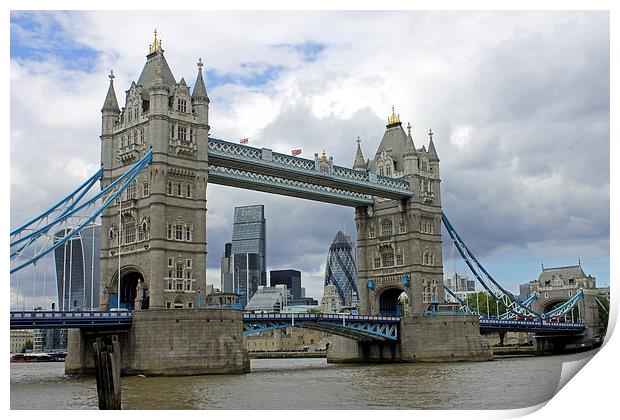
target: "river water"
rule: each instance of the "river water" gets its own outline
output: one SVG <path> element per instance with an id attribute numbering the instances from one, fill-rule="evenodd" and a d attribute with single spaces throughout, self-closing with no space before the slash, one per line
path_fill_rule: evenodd
<path id="1" fill-rule="evenodd" d="M 328 364 L 325 359 L 260 359 L 251 361 L 251 373 L 240 375 L 218 375 L 183 377 L 122 377 L 122 409 L 502 409 L 521 408 L 539 404 L 551 398 L 554 394 L 558 385 L 563 362 L 578 360 L 593 354 L 588 352 L 574 355 L 502 358 L 487 362 L 463 363 L 426 363 L 367 365 L 344 365 Z M 95 378 L 73 377 L 64 374 L 64 363 L 32 363 L 28 364 L 11 364 L 11 409 L 98 409 Z"/>

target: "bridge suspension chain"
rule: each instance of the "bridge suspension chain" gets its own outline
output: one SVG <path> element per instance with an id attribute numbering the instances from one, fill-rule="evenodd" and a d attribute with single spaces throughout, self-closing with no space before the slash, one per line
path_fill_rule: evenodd
<path id="1" fill-rule="evenodd" d="M 117 199 L 150 162 L 152 158 L 152 150 L 149 150 L 140 160 L 95 196 L 82 203 L 74 201 L 49 223 L 49 217 L 51 213 L 49 210 L 34 219 L 38 223 L 45 219 L 45 224 L 35 230 L 26 233 L 26 225 L 31 226 L 33 223 L 27 224 L 16 230 L 16 234 L 12 235 L 11 250 L 11 259 L 15 266 L 10 269 L 12 274 L 36 262 L 41 258 L 58 248 L 63 246 L 85 228 L 91 225 L 99 215 Z M 32 255 L 27 255 L 24 251 L 28 245 L 39 239 L 43 239 L 46 243 Z M 49 232 L 54 228 L 59 229 L 61 226 L 67 228 L 63 237 L 55 242 Z M 84 185 L 92 185 L 101 175 L 94 174 Z M 78 189 L 77 197 L 81 200 L 88 191 Z M 79 211 L 88 210 L 88 215 L 80 216 Z M 98 205 L 99 199 L 103 203 Z"/>

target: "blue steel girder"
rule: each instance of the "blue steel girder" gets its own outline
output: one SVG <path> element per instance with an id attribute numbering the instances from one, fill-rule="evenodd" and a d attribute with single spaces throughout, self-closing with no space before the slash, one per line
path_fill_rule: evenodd
<path id="1" fill-rule="evenodd" d="M 372 197 L 351 191 L 307 183 L 300 181 L 277 177 L 273 175 L 269 175 L 216 165 L 209 163 L 209 176 L 208 181 L 211 183 L 247 189 L 251 189 L 271 193 L 302 198 L 354 207 L 371 205 L 375 202 Z"/>
<path id="2" fill-rule="evenodd" d="M 584 332 L 585 326 L 581 323 L 553 323 L 540 320 L 510 320 L 493 318 L 481 317 L 480 320 L 480 331 L 510 331 L 523 332 L 546 333 L 563 333 L 576 334 Z"/>
<path id="3" fill-rule="evenodd" d="M 243 335 L 250 335 L 272 330 L 293 327 L 312 329 L 361 341 L 395 341 L 399 339 L 398 335 L 399 317 L 378 317 L 322 314 L 244 314 Z"/>
<path id="4" fill-rule="evenodd" d="M 363 195 L 394 199 L 406 199 L 412 197 L 413 193 L 409 188 L 409 181 L 405 179 L 394 178 L 376 175 L 366 171 L 361 171 L 338 166 L 331 166 L 328 174 L 319 170 L 315 161 L 291 156 L 274 152 L 268 149 L 260 149 L 209 137 L 209 162 L 214 165 L 264 175 L 269 175 L 284 179 L 349 191 Z"/>
<path id="5" fill-rule="evenodd" d="M 91 311 L 11 311 L 10 316 L 10 329 L 44 329 L 67 328 L 128 329 L 132 323 L 132 312 L 128 311 L 102 311 L 95 310 Z"/>

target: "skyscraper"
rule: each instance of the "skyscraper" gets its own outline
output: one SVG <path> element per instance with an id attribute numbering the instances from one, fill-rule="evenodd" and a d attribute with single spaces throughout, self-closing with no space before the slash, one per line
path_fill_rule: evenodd
<path id="1" fill-rule="evenodd" d="M 231 257 L 232 243 L 226 243 L 225 246 L 224 254 L 221 258 L 221 288 L 223 292 L 229 293 L 233 292 L 233 276 L 231 270 Z"/>
<path id="2" fill-rule="evenodd" d="M 233 234 L 231 252 L 232 256 L 231 271 L 233 278 L 233 291 L 241 294 L 239 301 L 244 308 L 260 285 L 266 286 L 266 224 L 263 205 L 249 205 L 251 206 L 236 207 L 234 211 Z"/>
<path id="3" fill-rule="evenodd" d="M 100 280 L 99 265 L 100 233 L 101 229 L 100 225 L 85 227 L 64 245 L 57 248 L 54 252 L 57 281 L 58 301 L 57 307 L 64 310 L 94 308 L 99 307 L 99 290 Z M 71 231 L 65 228 L 55 234 L 54 242 L 61 240 Z"/>
<path id="4" fill-rule="evenodd" d="M 325 286 L 331 285 L 335 286 L 343 306 L 353 306 L 358 304 L 357 269 L 351 239 L 340 230 L 337 234 L 329 248 L 326 265 L 325 280 Z"/>

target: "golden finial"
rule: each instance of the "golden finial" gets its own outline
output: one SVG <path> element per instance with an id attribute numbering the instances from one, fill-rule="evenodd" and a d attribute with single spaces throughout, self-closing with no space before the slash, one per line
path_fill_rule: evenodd
<path id="1" fill-rule="evenodd" d="M 388 125 L 401 123 L 399 115 L 395 113 L 395 109 L 393 105 L 392 108 L 392 115 L 388 117 Z"/>
<path id="2" fill-rule="evenodd" d="M 162 50 L 162 46 L 161 42 L 162 41 L 157 39 L 157 31 L 155 28 L 154 33 L 154 38 L 153 43 L 149 45 L 149 54 L 154 53 Z"/>

